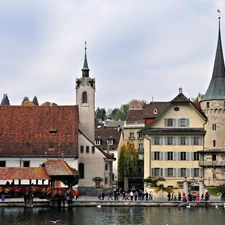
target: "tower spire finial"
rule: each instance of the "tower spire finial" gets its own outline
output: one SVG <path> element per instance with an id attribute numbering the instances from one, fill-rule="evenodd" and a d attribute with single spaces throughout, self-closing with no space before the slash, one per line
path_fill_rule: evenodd
<path id="1" fill-rule="evenodd" d="M 87 57 L 86 52 L 87 48 L 86 41 L 85 42 L 85 51 L 84 62 L 82 70 L 82 76 L 85 77 L 89 77 L 89 70 L 87 61 Z"/>
<path id="2" fill-rule="evenodd" d="M 220 13 L 220 9 L 217 9 L 218 14 L 218 18 L 220 21 L 221 18 Z"/>

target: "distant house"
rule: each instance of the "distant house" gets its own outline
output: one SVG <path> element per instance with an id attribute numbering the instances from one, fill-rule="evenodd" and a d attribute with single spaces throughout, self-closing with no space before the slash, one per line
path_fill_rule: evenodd
<path id="1" fill-rule="evenodd" d="M 116 126 L 109 125 L 109 126 L 105 124 L 96 124 L 95 127 L 95 145 L 101 150 L 115 158 L 117 160 L 113 163 L 112 174 L 112 182 L 115 187 L 118 183 L 118 153 L 121 146 L 123 142 L 123 134 L 120 125 Z M 109 171 L 107 164 L 104 168 L 108 168 L 107 170 Z"/>

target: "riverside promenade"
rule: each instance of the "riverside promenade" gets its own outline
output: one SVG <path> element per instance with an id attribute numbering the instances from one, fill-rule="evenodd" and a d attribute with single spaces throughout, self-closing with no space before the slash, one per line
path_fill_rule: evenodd
<path id="1" fill-rule="evenodd" d="M 108 196 L 103 200 L 98 199 L 97 196 L 80 196 L 79 195 L 78 200 L 73 199 L 71 206 L 72 207 L 117 207 L 115 206 L 122 207 L 139 207 L 137 206 L 144 207 L 224 207 L 225 209 L 225 203 L 224 201 L 220 201 L 219 198 L 215 197 L 210 201 L 202 201 L 198 202 L 190 201 L 183 203 L 179 201 L 168 201 L 166 197 L 162 199 L 158 198 L 156 198 L 151 201 L 139 200 L 135 201 L 127 200 L 122 200 L 122 198 L 119 198 L 119 200 L 111 200 L 113 199 L 108 200 Z M 0 201 L 0 207 L 24 207 L 24 202 L 23 198 L 7 198 L 3 201 Z M 45 199 L 34 198 L 33 201 L 33 207 L 50 207 L 50 201 Z"/>

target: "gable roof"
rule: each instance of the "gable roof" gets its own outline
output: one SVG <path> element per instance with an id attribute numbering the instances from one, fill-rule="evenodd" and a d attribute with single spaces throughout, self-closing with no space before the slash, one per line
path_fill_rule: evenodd
<path id="1" fill-rule="evenodd" d="M 170 102 L 151 102 L 144 108 L 143 113 L 143 118 L 156 118 L 166 107 L 169 103 Z M 155 110 L 157 110 L 157 113 L 155 113 Z"/>
<path id="2" fill-rule="evenodd" d="M 142 110 L 142 106 L 138 100 L 134 100 L 130 103 L 129 108 L 129 110 L 138 110 L 136 109 Z"/>
<path id="3" fill-rule="evenodd" d="M 174 105 L 179 104 L 187 104 L 191 106 L 198 114 L 201 117 L 205 120 L 206 120 L 206 118 L 202 112 L 200 111 L 200 107 L 197 107 L 197 105 L 192 103 L 182 92 L 178 92 L 180 93 L 169 103 L 167 103 L 166 107 L 160 112 L 152 122 L 142 129 L 141 128 L 140 133 L 145 134 L 161 132 L 169 132 L 167 131 L 173 132 L 177 132 L 178 130 L 178 128 L 168 128 L 170 129 L 164 128 L 159 128 L 161 129 L 156 128 L 156 129 L 151 127 L 162 117 L 160 116 L 164 115 L 167 111 L 168 109 Z M 205 133 L 205 130 L 201 128 L 199 129 L 194 129 L 190 128 L 186 129 L 185 127 L 185 130 L 180 129 L 180 132 L 190 132 Z"/>
<path id="4" fill-rule="evenodd" d="M 126 120 L 128 122 L 144 122 L 143 115 L 143 110 L 137 109 L 139 110 L 129 110 Z"/>
<path id="5" fill-rule="evenodd" d="M 95 140 L 101 140 L 101 144 L 97 147 L 102 150 L 107 150 L 107 140 L 113 140 L 113 144 L 111 145 L 109 145 L 109 149 L 114 150 L 115 150 L 119 147 L 118 146 L 121 134 L 121 130 L 120 127 L 117 126 L 113 127 L 108 127 L 103 125 L 105 124 L 96 124 L 95 127 Z"/>
<path id="6" fill-rule="evenodd" d="M 78 157 L 78 105 L 73 106 L 4 106 L 0 106 L 0 156 L 38 156 L 43 158 L 47 153 L 48 157 L 61 156 L 63 152 L 65 157 Z"/>
<path id="7" fill-rule="evenodd" d="M 72 176 L 77 175 L 74 172 L 64 160 L 46 160 L 42 165 L 46 170 L 48 175 L 51 176 Z"/>
<path id="8" fill-rule="evenodd" d="M 40 167 L 35 168 L 29 167 L 5 167 L 3 168 L 4 167 L 0 168 L 0 180 L 39 180 L 50 180 L 50 178 L 47 173 L 45 168 L 38 168 Z"/>

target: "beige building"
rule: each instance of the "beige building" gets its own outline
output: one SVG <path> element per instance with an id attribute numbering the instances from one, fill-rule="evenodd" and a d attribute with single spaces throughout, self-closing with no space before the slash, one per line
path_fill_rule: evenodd
<path id="1" fill-rule="evenodd" d="M 124 123 L 123 129 L 124 133 L 124 140 L 125 144 L 128 141 L 133 142 L 136 149 L 137 149 L 139 157 L 139 167 L 138 174 L 134 177 L 132 179 L 130 186 L 134 187 L 142 185 L 143 181 L 144 169 L 144 138 L 139 134 L 139 130 L 143 128 L 145 126 L 143 116 L 143 109 L 141 104 L 136 100 L 134 100 L 129 106 L 129 110 L 128 115 L 125 122 Z M 128 184 L 126 180 L 125 179 L 124 187 L 126 191 L 128 188 Z M 121 177 L 120 180 L 122 182 Z"/>
<path id="2" fill-rule="evenodd" d="M 199 150 L 203 149 L 203 142 L 205 133 L 204 126 L 206 119 L 195 105 L 183 95 L 181 87 L 179 93 L 172 101 L 168 103 L 164 110 L 150 123 L 139 132 L 144 136 L 144 178 L 153 177 L 164 177 L 165 181 L 159 181 L 166 187 L 181 187 L 185 179 L 189 180 L 190 188 L 195 189 L 195 184 L 203 178 L 203 168 L 199 166 Z M 157 111 L 155 107 L 154 111 Z"/>
<path id="3" fill-rule="evenodd" d="M 80 194 L 86 194 L 88 195 L 93 194 L 97 194 L 98 191 L 102 191 L 107 189 L 111 189 L 113 185 L 112 179 L 113 169 L 113 162 L 116 160 L 115 157 L 100 149 L 95 143 L 95 79 L 90 77 L 89 76 L 89 69 L 87 60 L 86 49 L 85 45 L 85 53 L 84 62 L 82 70 L 82 77 L 76 80 L 76 104 L 78 105 L 79 113 L 79 121 L 78 144 L 78 149 L 79 153 L 78 162 L 78 169 L 80 173 L 80 178 L 78 186 Z"/>
<path id="4" fill-rule="evenodd" d="M 207 122 L 205 125 L 206 133 L 204 142 L 205 142 L 203 150 L 200 152 L 201 156 L 200 164 L 204 169 L 204 183 L 208 186 L 216 186 L 225 183 L 225 119 L 225 70 L 223 54 L 221 38 L 220 25 L 220 16 L 219 19 L 219 30 L 217 46 L 215 61 L 213 71 L 212 78 L 206 93 L 205 94 L 200 103 L 203 112 L 207 118 Z"/>

